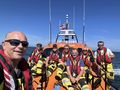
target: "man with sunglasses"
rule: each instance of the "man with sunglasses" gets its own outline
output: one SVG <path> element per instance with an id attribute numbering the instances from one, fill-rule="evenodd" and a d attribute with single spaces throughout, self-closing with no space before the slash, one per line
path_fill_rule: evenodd
<path id="1" fill-rule="evenodd" d="M 24 33 L 17 31 L 12 31 L 14 32 L 9 32 L 5 37 L 5 39 L 2 44 L 2 48 L 4 49 L 0 50 L 0 78 L 1 76 L 0 81 L 0 90 L 32 90 L 32 82 L 31 75 L 30 71 L 29 66 L 26 61 L 23 57 L 23 56 L 25 53 L 28 46 L 28 44 L 26 36 L 25 37 Z"/>
<path id="2" fill-rule="evenodd" d="M 66 72 L 66 62 L 69 58 L 70 59 L 71 56 L 70 51 L 70 47 L 67 43 L 64 47 L 63 52 L 62 50 L 62 54 L 60 58 L 62 62 L 63 63 L 60 63 L 58 64 L 57 73 L 55 77 L 57 80 L 61 80 L 62 79 L 62 75 L 65 70 Z"/>
<path id="3" fill-rule="evenodd" d="M 112 60 L 115 56 L 109 48 L 104 47 L 104 42 L 102 41 L 98 41 L 98 48 L 94 54 L 94 56 L 95 60 L 98 65 L 98 68 L 101 70 L 99 70 L 101 74 L 102 75 L 104 75 L 102 77 L 109 80 L 109 81 L 114 79 L 114 75 L 113 71 L 114 73 L 113 69 Z"/>

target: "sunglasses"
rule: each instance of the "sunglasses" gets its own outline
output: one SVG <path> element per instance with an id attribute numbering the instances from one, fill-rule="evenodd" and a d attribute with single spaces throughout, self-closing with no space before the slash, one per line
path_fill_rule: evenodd
<path id="1" fill-rule="evenodd" d="M 21 43 L 23 47 L 28 47 L 28 44 L 30 44 L 26 41 L 21 41 L 17 39 L 9 39 L 11 40 L 6 40 L 3 42 L 9 42 L 11 44 L 9 45 L 16 46 L 17 46 Z"/>
<path id="2" fill-rule="evenodd" d="M 69 50 L 69 48 L 65 48 L 63 49 Z"/>
<path id="3" fill-rule="evenodd" d="M 98 44 L 98 46 L 105 46 L 102 44 Z"/>
<path id="4" fill-rule="evenodd" d="M 81 50 L 84 51 L 89 51 L 87 50 Z"/>

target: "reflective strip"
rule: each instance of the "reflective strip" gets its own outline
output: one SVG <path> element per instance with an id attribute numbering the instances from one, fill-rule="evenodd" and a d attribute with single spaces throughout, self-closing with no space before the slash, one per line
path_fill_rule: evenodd
<path id="1" fill-rule="evenodd" d="M 43 64 L 43 62 L 42 61 L 38 61 L 38 64 Z"/>
<path id="2" fill-rule="evenodd" d="M 67 78 L 64 78 L 62 81 L 64 83 L 69 82 L 71 81 Z"/>
<path id="3" fill-rule="evenodd" d="M 90 90 L 88 85 L 83 85 L 85 86 L 82 86 L 81 90 Z"/>
<path id="4" fill-rule="evenodd" d="M 5 77 L 4 77 L 6 82 L 5 85 L 7 87 L 11 89 L 11 90 L 15 90 L 15 86 L 14 82 L 15 84 L 13 77 L 4 69 L 3 68 L 4 73 L 11 79 L 9 79 Z M 6 84 L 8 83 L 12 85 L 10 85 Z"/>

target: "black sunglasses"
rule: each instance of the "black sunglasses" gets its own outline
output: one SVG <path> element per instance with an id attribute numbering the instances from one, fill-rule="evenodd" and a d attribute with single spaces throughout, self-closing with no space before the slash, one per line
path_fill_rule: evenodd
<path id="1" fill-rule="evenodd" d="M 69 50 L 69 48 L 65 48 L 63 49 Z"/>
<path id="2" fill-rule="evenodd" d="M 13 46 L 18 46 L 21 42 L 23 47 L 28 47 L 28 44 L 30 44 L 26 41 L 21 41 L 17 39 L 8 39 L 10 40 L 6 40 L 3 42 L 8 42 Z"/>

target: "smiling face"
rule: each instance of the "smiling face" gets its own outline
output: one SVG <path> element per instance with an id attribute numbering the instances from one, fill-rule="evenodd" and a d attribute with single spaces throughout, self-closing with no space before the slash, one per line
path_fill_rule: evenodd
<path id="1" fill-rule="evenodd" d="M 88 52 L 88 48 L 86 47 L 82 49 L 83 54 L 86 55 Z"/>
<path id="2" fill-rule="evenodd" d="M 18 59 L 19 60 L 24 57 L 22 56 L 25 54 L 28 44 L 26 37 L 22 32 L 11 32 L 7 34 L 4 42 L 3 43 L 3 48 L 4 52 L 9 59 L 13 60 L 14 59 Z"/>
<path id="3" fill-rule="evenodd" d="M 72 52 L 72 57 L 75 58 L 78 56 L 78 51 L 75 49 L 73 49 Z"/>
<path id="4" fill-rule="evenodd" d="M 103 42 L 99 42 L 98 45 L 98 47 L 101 51 L 104 47 L 104 43 Z"/>
<path id="5" fill-rule="evenodd" d="M 64 48 L 65 53 L 68 53 L 69 51 L 69 46 L 67 45 L 65 45 Z"/>
<path id="6" fill-rule="evenodd" d="M 43 50 L 42 45 L 43 44 L 38 43 L 36 46 L 39 51 L 42 51 Z"/>

